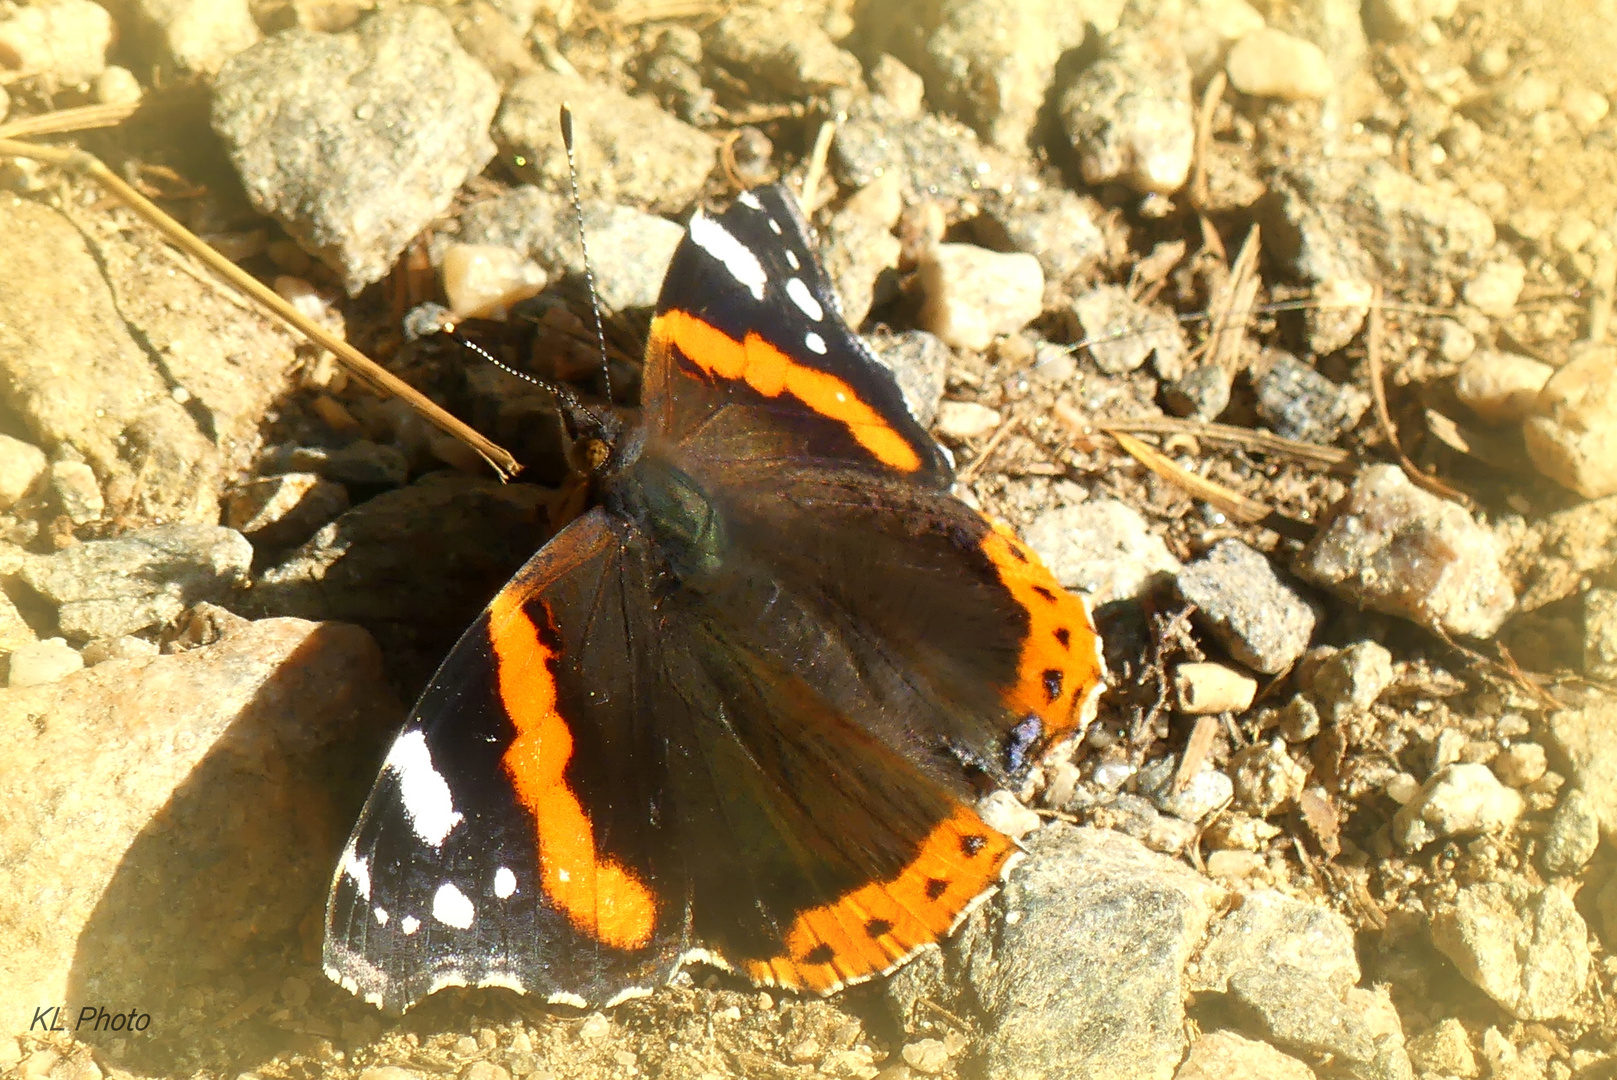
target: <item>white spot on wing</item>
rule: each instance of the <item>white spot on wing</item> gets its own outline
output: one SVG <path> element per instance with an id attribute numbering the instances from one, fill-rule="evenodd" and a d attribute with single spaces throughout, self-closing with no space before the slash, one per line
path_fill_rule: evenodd
<path id="1" fill-rule="evenodd" d="M 390 751 L 383 768 L 392 770 L 398 778 L 400 796 L 406 816 L 415 834 L 424 842 L 435 848 L 439 848 L 449 833 L 463 818 L 454 808 L 451 793 L 447 783 L 433 765 L 423 731 L 415 730 L 401 734 Z"/>
<path id="2" fill-rule="evenodd" d="M 805 335 L 804 342 L 807 347 L 812 351 L 823 356 L 827 351 L 827 347 L 823 338 L 817 333 L 811 331 Z"/>
<path id="3" fill-rule="evenodd" d="M 373 909 L 373 914 L 379 926 L 386 926 L 389 918 L 388 912 L 379 906 Z"/>
<path id="4" fill-rule="evenodd" d="M 509 868 L 501 866 L 495 873 L 494 880 L 494 894 L 501 899 L 507 898 L 515 893 L 517 886 L 515 875 Z"/>
<path id="5" fill-rule="evenodd" d="M 692 218 L 689 229 L 689 237 L 695 244 L 720 262 L 735 280 L 749 291 L 755 300 L 762 301 L 768 277 L 758 257 L 735 237 L 714 220 L 699 212 Z"/>
<path id="6" fill-rule="evenodd" d="M 368 901 L 371 896 L 371 880 L 367 860 L 349 848 L 345 853 L 342 862 L 342 873 L 351 880 L 356 890 L 362 898 Z"/>
<path id="7" fill-rule="evenodd" d="M 588 1007 L 588 1003 L 586 999 L 575 993 L 563 991 L 551 993 L 546 999 L 547 1003 L 568 1005 L 582 1009 Z"/>
<path id="8" fill-rule="evenodd" d="M 413 916 L 405 916 L 401 921 L 400 927 L 402 932 L 406 936 L 413 935 L 420 926 L 419 920 Z"/>
<path id="9" fill-rule="evenodd" d="M 795 271 L 800 269 L 800 262 L 794 251 L 788 248 L 785 252 L 786 259 L 790 267 Z"/>
<path id="10" fill-rule="evenodd" d="M 469 929 L 472 924 L 474 916 L 474 908 L 469 898 L 451 883 L 446 882 L 440 885 L 433 898 L 432 913 L 436 920 L 446 925 L 462 930 Z"/>
<path id="11" fill-rule="evenodd" d="M 653 989 L 648 987 L 629 987 L 612 996 L 603 1005 L 603 1009 L 610 1009 L 628 1000 L 649 997 L 654 993 Z"/>
<path id="12" fill-rule="evenodd" d="M 761 202 L 753 192 L 749 191 L 744 191 L 737 198 L 737 202 L 753 210 L 762 210 L 763 206 Z"/>
<path id="13" fill-rule="evenodd" d="M 782 235 L 782 229 L 778 222 L 772 216 L 768 221 L 769 226 L 776 235 Z"/>
<path id="14" fill-rule="evenodd" d="M 817 321 L 823 319 L 824 313 L 823 307 L 814 297 L 806 285 L 800 278 L 792 277 L 786 282 L 786 292 L 788 296 L 800 310 L 811 319 Z"/>

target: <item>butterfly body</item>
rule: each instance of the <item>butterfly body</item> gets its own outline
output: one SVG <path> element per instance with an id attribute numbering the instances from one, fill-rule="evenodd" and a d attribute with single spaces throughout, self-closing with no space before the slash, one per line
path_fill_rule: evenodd
<path id="1" fill-rule="evenodd" d="M 605 1005 L 652 990 L 692 960 L 735 971 L 761 985 L 827 992 L 892 969 L 951 930 L 1017 859 L 1016 843 L 983 823 L 972 804 L 983 787 L 1017 782 L 1045 750 L 1079 731 L 1101 682 L 1101 662 L 1087 612 L 1011 534 L 949 495 L 949 460 L 905 408 L 898 386 L 842 322 L 794 205 L 781 188 L 750 191 L 718 219 L 698 214 L 671 265 L 648 344 L 640 424 L 606 435 L 610 450 L 595 478 L 596 504 L 552 539 L 495 598 L 443 663 L 397 740 L 337 869 L 328 910 L 326 968 L 335 980 L 387 1009 L 399 1011 L 444 985 L 501 985 L 569 1004 Z"/>

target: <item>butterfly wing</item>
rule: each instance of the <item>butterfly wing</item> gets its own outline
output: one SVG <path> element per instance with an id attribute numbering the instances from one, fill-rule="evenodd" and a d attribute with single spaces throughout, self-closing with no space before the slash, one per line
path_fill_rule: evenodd
<path id="1" fill-rule="evenodd" d="M 843 466 L 855 464 L 908 477 L 914 482 L 941 490 L 952 480 L 948 458 L 909 412 L 896 381 L 842 320 L 835 295 L 808 239 L 807 228 L 791 196 L 778 184 L 747 191 L 717 218 L 698 212 L 671 262 L 649 334 L 642 403 L 648 428 L 675 442 L 699 441 L 708 459 L 746 461 L 769 467 L 796 469 L 809 462 Z"/>

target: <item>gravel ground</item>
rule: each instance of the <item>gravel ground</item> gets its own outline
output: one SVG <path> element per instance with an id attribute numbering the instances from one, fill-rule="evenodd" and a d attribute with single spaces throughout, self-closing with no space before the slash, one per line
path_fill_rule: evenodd
<path id="1" fill-rule="evenodd" d="M 1617 20 L 1609 11 L 1486 0 L 802 1 L 796 3 L 256 0 L 41 0 L 0 6 L 0 134 L 81 146 L 288 301 L 517 455 L 522 482 L 499 484 L 479 459 L 180 255 L 88 177 L 0 154 L 0 593 L 0 866 L 0 1072 L 31 1077 L 697 1078 L 912 1077 L 1600 1078 L 1617 1070 L 1617 590 L 1617 117 Z M 824 1000 L 766 994 L 703 968 L 604 1014 L 543 1006 L 503 991 L 444 991 L 395 1021 L 327 983 L 317 963 L 329 871 L 405 705 L 493 590 L 573 511 L 551 400 L 532 386 L 404 327 L 419 304 L 445 304 L 504 361 L 600 400 L 601 380 L 555 115 L 565 99 L 577 114 L 579 177 L 617 404 L 634 407 L 648 308 L 688 213 L 775 178 L 802 192 L 844 307 L 960 464 L 960 495 L 1014 524 L 1063 581 L 1093 601 L 1114 680 L 1083 743 L 991 808 L 1030 857 L 953 938 L 892 976 Z M 125 114 L 109 128 L 64 111 L 96 104 Z"/>

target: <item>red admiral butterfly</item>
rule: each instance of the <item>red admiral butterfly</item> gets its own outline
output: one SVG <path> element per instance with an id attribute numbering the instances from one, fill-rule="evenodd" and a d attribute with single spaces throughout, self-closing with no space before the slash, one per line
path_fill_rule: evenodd
<path id="1" fill-rule="evenodd" d="M 570 1005 L 609 1005 L 645 993 L 697 960 L 765 985 L 826 993 L 892 970 L 951 931 L 1016 861 L 1017 843 L 983 823 L 972 803 L 987 784 L 1010 785 L 1088 719 L 1104 673 L 1087 609 L 1007 530 L 950 496 L 951 462 L 908 411 L 895 381 L 844 323 L 792 197 L 777 185 L 744 193 L 718 218 L 697 213 L 669 268 L 647 345 L 640 424 L 600 426 L 595 505 L 561 531 L 501 590 L 444 661 L 392 747 L 338 866 L 328 904 L 324 968 L 343 987 L 395 1012 L 446 986 L 502 986 Z"/>

